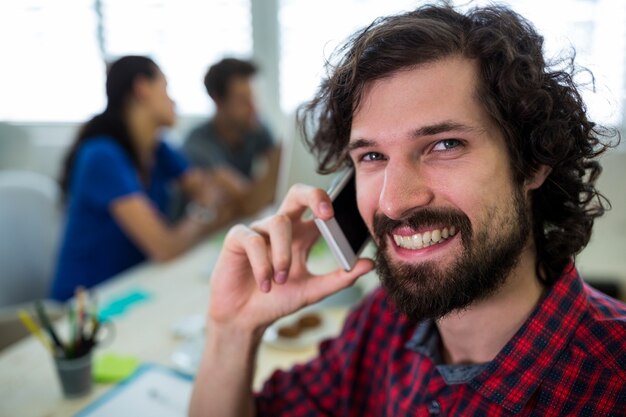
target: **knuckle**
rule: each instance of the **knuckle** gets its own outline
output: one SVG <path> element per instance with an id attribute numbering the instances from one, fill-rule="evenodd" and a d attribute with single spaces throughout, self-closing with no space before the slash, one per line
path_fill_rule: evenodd
<path id="1" fill-rule="evenodd" d="M 326 191 L 320 188 L 314 188 L 311 193 L 312 193 L 312 197 L 316 200 L 325 200 L 329 198 L 329 197 Z"/>
<path id="2" fill-rule="evenodd" d="M 290 262 L 290 258 L 289 254 L 283 253 L 284 254 L 277 255 L 275 259 L 275 262 L 277 269 L 281 270 L 285 269 L 289 266 Z"/>
<path id="3" fill-rule="evenodd" d="M 295 184 L 291 186 L 288 192 L 289 197 L 293 197 L 305 194 L 311 190 L 312 188 L 311 186 L 303 183 L 295 183 Z"/>
<path id="4" fill-rule="evenodd" d="M 249 245 L 254 246 L 265 246 L 266 244 L 265 238 L 261 236 L 262 235 L 255 233 L 251 233 L 246 239 Z"/>
<path id="5" fill-rule="evenodd" d="M 232 226 L 227 233 L 225 239 L 229 240 L 241 238 L 241 237 L 246 236 L 249 230 L 248 227 L 247 227 L 242 224 L 237 224 L 233 226 Z"/>
<path id="6" fill-rule="evenodd" d="M 291 222 L 290 218 L 285 214 L 277 214 L 271 218 L 270 225 L 270 227 L 277 228 L 282 228 L 290 226 Z"/>

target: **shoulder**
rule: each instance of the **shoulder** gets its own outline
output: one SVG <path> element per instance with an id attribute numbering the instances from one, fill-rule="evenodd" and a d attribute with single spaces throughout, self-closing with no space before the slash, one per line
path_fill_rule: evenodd
<path id="1" fill-rule="evenodd" d="M 257 128 L 253 131 L 253 135 L 258 139 L 256 140 L 260 140 L 265 143 L 270 144 L 274 142 L 273 135 L 271 131 L 267 125 L 265 123 L 261 122 Z"/>
<path id="2" fill-rule="evenodd" d="M 169 154 L 174 153 L 174 154 L 178 153 L 178 152 L 174 146 L 166 140 L 162 139 L 158 142 L 156 149 L 156 152 L 159 153 Z"/>
<path id="3" fill-rule="evenodd" d="M 132 163 L 124 149 L 111 138 L 106 136 L 100 136 L 85 142 L 80 148 L 77 154 L 77 159 L 76 168 L 80 171 L 92 171 L 106 168 L 107 170 L 113 167 L 126 166 L 132 166 Z"/>
<path id="4" fill-rule="evenodd" d="M 98 136 L 84 143 L 79 150 L 80 157 L 91 160 L 96 159 L 126 159 L 126 154 L 122 147 L 109 137 L 107 136 Z"/>
<path id="5" fill-rule="evenodd" d="M 588 310 L 576 333 L 575 345 L 592 357 L 608 370 L 613 372 L 626 383 L 626 305 L 586 285 L 585 289 L 588 300 Z"/>
<path id="6" fill-rule="evenodd" d="M 186 136 L 184 142 L 186 143 L 193 142 L 207 138 L 213 137 L 213 131 L 212 124 L 211 120 L 200 123 L 192 128 Z"/>

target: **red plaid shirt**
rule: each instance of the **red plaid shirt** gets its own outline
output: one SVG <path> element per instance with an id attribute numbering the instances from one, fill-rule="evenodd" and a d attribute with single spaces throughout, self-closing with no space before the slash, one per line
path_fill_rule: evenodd
<path id="1" fill-rule="evenodd" d="M 359 416 L 513 416 L 626 416 L 626 306 L 594 290 L 582 282 L 574 268 L 570 268 L 551 288 L 522 327 L 493 360 L 479 368 L 459 369 L 461 375 L 470 378 L 462 382 L 447 383 L 443 375 L 451 372 L 440 372 L 442 365 L 433 360 L 428 348 L 423 325 L 412 325 L 390 305 L 382 289 L 375 291 L 349 316 L 341 335 L 336 339 L 324 342 L 320 345 L 320 355 L 309 363 L 295 366 L 290 372 L 276 371 L 256 397 L 258 416 L 286 416 Z"/>

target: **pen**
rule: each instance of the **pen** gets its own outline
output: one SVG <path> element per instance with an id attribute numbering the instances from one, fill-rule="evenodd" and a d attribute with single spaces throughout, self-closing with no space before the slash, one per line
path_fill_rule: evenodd
<path id="1" fill-rule="evenodd" d="M 75 296 L 77 305 L 76 318 L 77 330 L 76 335 L 76 342 L 79 347 L 81 343 L 83 338 L 84 313 L 84 306 L 85 308 L 84 299 L 84 290 L 82 286 L 78 286 L 75 291 Z"/>
<path id="2" fill-rule="evenodd" d="M 64 353 L 65 351 L 65 347 L 59 338 L 46 313 L 41 301 L 35 301 L 35 307 L 37 315 L 41 324 L 47 331 L 58 350 Z"/>
<path id="3" fill-rule="evenodd" d="M 68 307 L 68 313 L 69 325 L 70 335 L 69 339 L 68 348 L 66 352 L 66 357 L 73 357 L 76 349 L 76 339 L 75 341 L 76 333 L 76 324 L 74 308 L 70 304 Z"/>
<path id="4" fill-rule="evenodd" d="M 53 351 L 52 347 L 49 340 L 44 336 L 39 326 L 34 322 L 30 316 L 25 310 L 22 309 L 18 311 L 18 315 L 20 319 L 29 332 L 31 332 L 42 344 L 48 351 L 52 353 Z"/>
<path id="5" fill-rule="evenodd" d="M 94 298 L 92 298 L 90 317 L 91 327 L 91 333 L 85 337 L 90 344 L 95 345 L 96 343 L 96 337 L 100 327 L 100 321 L 98 315 L 97 300 Z"/>

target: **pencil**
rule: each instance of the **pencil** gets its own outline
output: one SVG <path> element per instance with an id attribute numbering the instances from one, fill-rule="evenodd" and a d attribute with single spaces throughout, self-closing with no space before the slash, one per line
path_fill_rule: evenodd
<path id="1" fill-rule="evenodd" d="M 39 326 L 33 321 L 31 317 L 26 310 L 21 309 L 18 311 L 18 315 L 23 324 L 29 332 L 35 336 L 50 353 L 53 353 L 53 350 L 49 340 L 45 337 Z"/>

